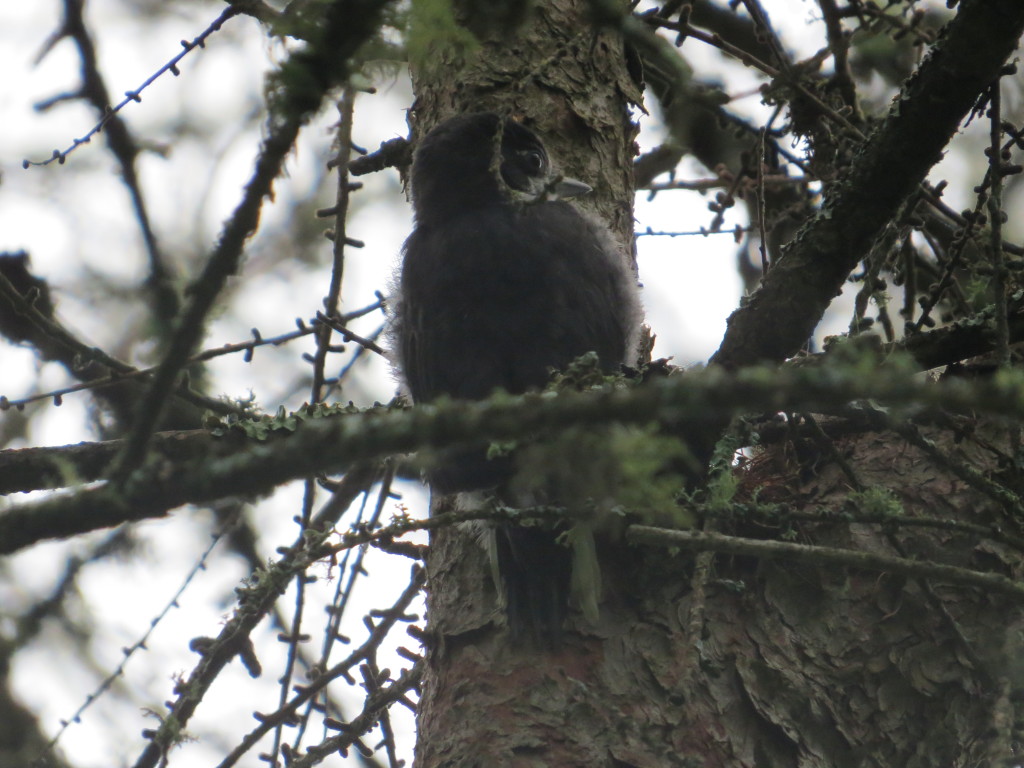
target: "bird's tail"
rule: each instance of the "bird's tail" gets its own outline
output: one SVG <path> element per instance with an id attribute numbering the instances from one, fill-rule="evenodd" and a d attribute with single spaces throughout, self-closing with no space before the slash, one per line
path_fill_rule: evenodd
<path id="1" fill-rule="evenodd" d="M 519 641 L 529 640 L 542 647 L 552 647 L 561 638 L 564 621 L 568 612 L 572 566 L 572 555 L 569 549 L 557 540 L 560 532 L 539 526 L 523 526 L 507 523 L 498 526 L 496 541 L 497 568 L 504 587 L 509 628 L 514 640 Z"/>

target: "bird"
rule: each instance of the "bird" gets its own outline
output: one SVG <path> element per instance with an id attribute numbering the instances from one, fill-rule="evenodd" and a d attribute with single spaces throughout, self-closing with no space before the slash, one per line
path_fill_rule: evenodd
<path id="1" fill-rule="evenodd" d="M 389 336 L 396 373 L 414 404 L 442 398 L 478 401 L 500 389 L 514 395 L 545 388 L 553 375 L 584 354 L 596 354 L 601 370 L 610 374 L 635 361 L 643 319 L 637 279 L 625 251 L 602 222 L 564 200 L 592 191 L 588 185 L 557 173 L 539 136 L 519 121 L 490 111 L 451 116 L 424 136 L 414 151 L 410 177 L 414 227 L 404 245 L 394 293 Z M 560 637 L 569 602 L 572 555 L 556 540 L 560 530 L 509 523 L 496 526 L 494 554 L 509 627 L 515 637 L 529 636 L 545 645 Z M 514 491 L 515 454 L 488 458 L 487 442 L 439 452 L 426 478 L 434 494 L 487 493 L 508 506 L 528 506 L 521 490 Z"/>

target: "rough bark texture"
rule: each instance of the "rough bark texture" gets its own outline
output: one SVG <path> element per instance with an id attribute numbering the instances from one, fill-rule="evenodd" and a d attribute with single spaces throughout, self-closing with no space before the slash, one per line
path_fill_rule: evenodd
<path id="1" fill-rule="evenodd" d="M 666 556 L 646 550 L 605 552 L 602 562 L 608 592 L 598 628 L 581 623 L 556 653 L 507 646 L 482 552 L 467 533 L 452 533 L 436 539 L 430 562 L 430 674 L 421 709 L 418 766 L 671 766 L 916 767 L 990 765 L 1012 754 L 1013 698 L 1023 682 L 1017 660 L 1022 654 L 1020 609 L 1004 596 L 881 573 L 716 556 L 695 576 L 693 555 Z M 841 441 L 839 449 L 862 485 L 891 488 L 909 518 L 941 518 L 1017 529 L 1001 508 L 894 435 L 877 433 Z M 889 531 L 867 523 L 784 523 L 794 541 L 921 559 L 1020 577 L 1023 553 L 960 531 L 894 524 Z M 801 483 L 783 448 L 762 458 L 746 480 L 745 497 L 786 504 L 792 512 L 852 514 L 848 476 L 833 463 L 808 473 L 820 457 L 806 462 Z M 944 452 L 977 468 L 992 467 L 994 454 L 971 442 L 964 448 L 937 430 L 928 434 Z M 747 536 L 779 535 L 778 526 L 747 522 L 722 525 Z"/>
<path id="2" fill-rule="evenodd" d="M 1011 757 L 1009 692 L 1019 688 L 1020 610 L 1003 597 L 885 574 L 798 567 L 782 563 L 720 562 L 717 577 L 743 580 L 745 588 L 738 592 L 712 587 L 705 602 L 701 667 L 710 673 L 703 678 L 708 713 L 721 712 L 725 703 L 746 712 L 748 728 L 728 728 L 728 746 L 719 743 L 707 765 L 886 766 L 976 766 Z M 873 434 L 839 443 L 839 449 L 862 486 L 892 489 L 907 515 L 1019 528 L 1003 509 L 896 436 Z M 844 524 L 793 525 L 797 541 L 917 558 L 1020 578 L 1022 552 L 951 529 Z M 828 510 L 855 514 L 847 476 L 834 463 L 806 481 L 762 487 L 760 497 L 792 504 L 793 510 Z M 993 470 L 994 453 L 969 440 L 959 446 L 948 432 L 926 433 L 946 455 L 980 470 Z M 990 446 L 1001 442 L 995 429 Z M 793 467 L 780 467 L 789 477 Z"/>

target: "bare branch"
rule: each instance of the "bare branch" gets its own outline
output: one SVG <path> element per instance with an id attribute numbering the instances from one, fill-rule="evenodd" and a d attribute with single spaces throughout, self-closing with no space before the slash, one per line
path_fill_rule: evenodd
<path id="1" fill-rule="evenodd" d="M 761 288 L 731 317 L 725 339 L 712 361 L 728 367 L 737 367 L 761 360 L 780 361 L 798 352 L 845 281 L 895 211 L 919 185 L 981 93 L 998 75 L 1024 29 L 1024 6 L 1015 0 L 967 0 L 914 76 L 906 84 L 886 119 L 865 143 L 842 178 L 828 188 L 821 212 L 808 223 L 765 278 Z"/>

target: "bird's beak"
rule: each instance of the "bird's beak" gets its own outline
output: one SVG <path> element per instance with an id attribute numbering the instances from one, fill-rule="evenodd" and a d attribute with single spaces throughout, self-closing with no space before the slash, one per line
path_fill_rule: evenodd
<path id="1" fill-rule="evenodd" d="M 583 195 L 592 191 L 592 187 L 581 181 L 570 178 L 562 178 L 554 187 L 554 192 L 558 199 L 573 197 Z"/>

